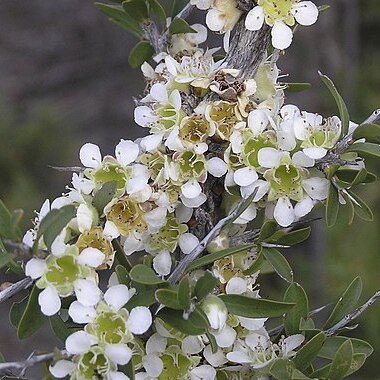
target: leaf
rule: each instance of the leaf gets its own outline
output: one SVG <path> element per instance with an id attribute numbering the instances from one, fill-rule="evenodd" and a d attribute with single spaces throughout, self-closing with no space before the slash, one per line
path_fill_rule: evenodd
<path id="1" fill-rule="evenodd" d="M 164 9 L 159 2 L 160 1 L 154 0 L 148 0 L 149 5 L 156 15 L 158 20 L 162 23 L 161 24 L 165 25 L 166 21 L 166 13 Z"/>
<path id="2" fill-rule="evenodd" d="M 129 311 L 138 306 L 144 306 L 148 307 L 156 303 L 155 293 L 156 289 L 150 289 L 141 292 L 131 298 L 125 306 L 125 308 Z"/>
<path id="3" fill-rule="evenodd" d="M 190 1 L 188 0 L 174 0 L 172 10 L 172 14 L 171 12 L 172 17 L 174 17 L 178 15 L 188 3 Z"/>
<path id="4" fill-rule="evenodd" d="M 307 227 L 305 228 L 304 228 L 289 232 L 286 232 L 282 230 L 277 232 L 276 234 L 272 236 L 271 243 L 272 241 L 279 245 L 290 246 L 298 244 L 306 240 L 307 240 L 310 235 L 311 231 L 311 227 Z"/>
<path id="5" fill-rule="evenodd" d="M 65 342 L 68 336 L 72 334 L 75 331 L 70 331 L 70 330 L 66 325 L 59 315 L 55 315 L 51 317 L 49 317 L 49 319 L 50 325 L 55 335 L 61 342 Z"/>
<path id="6" fill-rule="evenodd" d="M 243 272 L 243 274 L 247 276 L 255 273 L 259 270 L 260 270 L 264 263 L 266 263 L 265 260 L 265 259 L 261 249 L 260 251 L 254 260 L 252 264 L 248 269 Z"/>
<path id="7" fill-rule="evenodd" d="M 76 208 L 72 205 L 67 205 L 57 209 L 52 209 L 42 220 L 39 225 L 39 226 L 35 242 L 33 246 L 33 250 L 36 251 L 38 248 L 38 243 L 41 237 L 43 237 L 45 244 L 50 251 L 51 246 L 55 239 L 62 231 L 76 214 Z"/>
<path id="8" fill-rule="evenodd" d="M 12 223 L 11 218 L 12 220 L 12 216 L 10 212 L 2 201 L 0 199 L 0 236 L 4 237 L 5 238 L 13 238 Z"/>
<path id="9" fill-rule="evenodd" d="M 157 317 L 172 327 L 181 332 L 188 335 L 201 335 L 206 332 L 208 327 L 207 323 L 197 309 L 186 319 L 183 318 L 183 311 L 164 308 L 157 312 Z"/>
<path id="10" fill-rule="evenodd" d="M 325 340 L 325 335 L 322 331 L 317 334 L 299 349 L 293 361 L 298 369 L 302 371 L 306 370 L 318 354 Z"/>
<path id="11" fill-rule="evenodd" d="M 147 266 L 142 264 L 138 264 L 132 268 L 129 274 L 131 279 L 136 282 L 141 284 L 148 285 L 157 285 L 165 283 L 165 281 L 160 279 L 151 268 L 147 267 Z"/>
<path id="12" fill-rule="evenodd" d="M 131 270 L 132 269 L 132 265 L 129 260 L 127 256 L 124 251 L 123 247 L 121 245 L 119 240 L 118 239 L 114 239 L 112 242 L 112 245 L 115 251 L 115 254 L 117 262 L 124 267 L 127 272 Z"/>
<path id="13" fill-rule="evenodd" d="M 254 247 L 257 245 L 255 244 L 248 244 L 250 245 L 246 245 L 238 247 L 229 248 L 221 251 L 206 255 L 200 258 L 193 261 L 186 270 L 188 272 L 198 268 L 203 267 L 216 261 L 227 256 L 233 255 L 244 251 Z"/>
<path id="14" fill-rule="evenodd" d="M 17 335 L 20 340 L 25 339 L 33 335 L 43 324 L 47 319 L 45 315 L 41 313 L 40 307 L 38 303 L 38 298 L 40 291 L 35 284 L 31 291 L 24 311 L 20 319 L 17 330 Z"/>
<path id="15" fill-rule="evenodd" d="M 362 289 L 362 282 L 360 277 L 356 277 L 347 288 L 339 299 L 328 319 L 324 327 L 326 330 L 332 327 L 341 320 L 348 314 L 353 311 L 361 295 Z"/>
<path id="16" fill-rule="evenodd" d="M 302 92 L 311 88 L 311 83 L 284 83 L 285 86 L 286 84 L 286 90 L 289 92 L 295 93 Z"/>
<path id="17" fill-rule="evenodd" d="M 356 182 L 358 175 L 358 170 L 344 169 L 340 169 L 335 173 L 339 180 L 340 180 L 350 184 Z M 362 183 L 372 183 L 376 181 L 377 180 L 377 176 L 375 174 L 367 172 L 367 174 Z"/>
<path id="18" fill-rule="evenodd" d="M 158 302 L 163 305 L 171 309 L 178 310 L 185 310 L 180 303 L 178 298 L 178 294 L 175 290 L 169 289 L 157 289 L 155 293 L 155 297 Z"/>
<path id="19" fill-rule="evenodd" d="M 214 335 L 208 332 L 206 332 L 206 335 L 210 343 L 213 355 L 214 354 L 216 354 L 218 350 L 219 347 L 218 346 L 216 339 Z"/>
<path id="20" fill-rule="evenodd" d="M 111 181 L 104 184 L 103 185 L 95 194 L 93 198 L 92 204 L 96 209 L 98 213 L 99 217 L 103 215 L 105 206 L 112 200 L 115 194 L 117 186 L 117 182 L 115 181 Z"/>
<path id="21" fill-rule="evenodd" d="M 115 272 L 117 276 L 118 281 L 120 284 L 129 285 L 129 277 L 127 269 L 123 266 L 121 265 L 117 265 L 115 268 Z"/>
<path id="22" fill-rule="evenodd" d="M 347 148 L 345 152 L 353 152 L 358 153 L 359 156 L 364 157 L 370 157 L 379 158 L 380 156 L 380 145 L 372 143 L 362 142 L 358 142 L 351 145 Z"/>
<path id="23" fill-rule="evenodd" d="M 196 284 L 194 289 L 194 293 L 198 301 L 200 301 L 203 299 L 212 292 L 218 282 L 218 278 L 214 277 L 212 273 L 208 271 L 206 271 L 204 275 L 200 278 L 198 280 Z"/>
<path id="24" fill-rule="evenodd" d="M 263 254 L 266 259 L 271 265 L 278 275 L 283 279 L 288 282 L 293 282 L 293 272 L 288 262 L 284 256 L 280 252 L 275 249 L 271 248 L 262 247 Z"/>
<path id="25" fill-rule="evenodd" d="M 176 17 L 178 18 L 174 18 L 170 25 L 169 30 L 170 34 L 175 35 L 173 34 L 193 33 L 197 33 L 195 32 L 197 31 L 190 27 L 190 26 L 184 19 L 180 18 Z"/>
<path id="26" fill-rule="evenodd" d="M 363 340 L 355 338 L 351 338 L 342 336 L 333 336 L 327 338 L 321 350 L 318 355 L 318 356 L 323 358 L 332 360 L 334 357 L 339 347 L 347 340 L 351 340 L 352 345 L 354 354 L 363 354 L 368 358 L 373 352 L 373 347 L 367 342 Z"/>
<path id="27" fill-rule="evenodd" d="M 375 124 L 362 124 L 364 125 L 359 125 L 355 130 L 353 134 L 353 138 L 354 140 L 358 140 L 364 138 L 365 138 L 367 142 L 375 143 L 379 144 L 380 142 L 380 126 Z"/>
<path id="28" fill-rule="evenodd" d="M 300 333 L 300 324 L 303 319 L 307 319 L 309 311 L 309 307 L 308 298 L 305 291 L 302 286 L 297 283 L 291 283 L 287 289 L 284 296 L 284 302 L 294 303 L 295 305 L 286 315 L 284 321 L 285 330 L 288 337 L 289 336 L 295 334 Z"/>
<path id="29" fill-rule="evenodd" d="M 326 218 L 326 223 L 328 227 L 331 227 L 335 225 L 337 220 L 339 209 L 339 198 L 338 191 L 332 183 L 330 183 L 329 191 L 326 206 L 325 216 Z"/>
<path id="30" fill-rule="evenodd" d="M 360 218 L 365 221 L 366 221 L 370 222 L 374 220 L 374 216 L 373 213 L 367 204 L 357 195 L 351 191 L 348 191 L 349 194 L 351 198 L 354 208 L 355 214 Z"/>
<path id="31" fill-rule="evenodd" d="M 148 17 L 148 8 L 146 2 L 143 0 L 127 0 L 122 2 L 122 5 L 125 12 L 138 23 L 144 22 Z"/>
<path id="32" fill-rule="evenodd" d="M 332 380 L 339 380 L 344 378 L 350 370 L 353 356 L 353 347 L 351 341 L 347 340 L 341 345 L 336 354 L 332 363 L 329 371 L 328 378 Z"/>
<path id="33" fill-rule="evenodd" d="M 349 127 L 349 122 L 350 120 L 348 111 L 343 99 L 331 79 L 319 72 L 319 74 L 323 82 L 329 90 L 332 95 L 334 98 L 338 107 L 342 124 L 342 131 L 341 136 L 343 136 L 347 135 Z"/>
<path id="34" fill-rule="evenodd" d="M 259 239 L 258 237 L 258 242 L 265 241 L 275 234 L 275 233 L 277 230 L 277 224 L 276 222 L 272 220 L 267 220 L 263 225 L 260 230 Z"/>
<path id="35" fill-rule="evenodd" d="M 27 295 L 22 301 L 13 303 L 11 307 L 9 315 L 9 319 L 12 325 L 17 329 L 22 316 L 24 313 L 28 300 L 29 297 Z"/>
<path id="36" fill-rule="evenodd" d="M 178 301 L 181 306 L 183 310 L 190 310 L 192 291 L 191 293 L 191 288 L 188 274 L 181 279 L 181 280 L 178 287 L 178 294 L 177 292 Z"/>
<path id="37" fill-rule="evenodd" d="M 288 303 L 276 301 L 269 300 L 260 298 L 252 298 L 240 295 L 230 294 L 232 295 L 224 295 L 218 296 L 225 304 L 229 312 L 236 315 L 250 318 L 254 318 L 277 317 L 281 316 L 290 310 L 294 305 L 293 303 Z"/>
<path id="38" fill-rule="evenodd" d="M 122 6 L 117 6 L 100 3 L 96 2 L 95 5 L 99 10 L 110 18 L 112 22 L 123 28 L 127 30 L 133 34 L 138 37 L 142 37 L 144 33 L 136 21 L 130 16 L 126 14 Z"/>
<path id="39" fill-rule="evenodd" d="M 15 256 L 16 255 L 6 252 L 2 253 L 0 253 L 0 269 L 4 267 L 12 261 Z"/>
<path id="40" fill-rule="evenodd" d="M 275 379 L 282 380 L 292 380 L 292 375 L 295 368 L 295 366 L 293 362 L 289 360 L 280 359 L 276 359 L 270 368 L 270 375 L 272 375 Z"/>
<path id="41" fill-rule="evenodd" d="M 359 370 L 364 364 L 366 360 L 366 355 L 361 353 L 356 353 L 358 354 L 353 354 L 350 370 L 347 372 L 347 376 L 349 376 L 353 373 Z"/>
<path id="42" fill-rule="evenodd" d="M 129 380 L 135 380 L 135 372 L 133 360 L 132 358 L 126 365 L 120 366 L 119 364 L 118 369 L 118 370 L 127 376 Z"/>
<path id="43" fill-rule="evenodd" d="M 149 61 L 152 57 L 154 53 L 154 50 L 150 42 L 146 41 L 139 41 L 131 51 L 128 60 L 129 63 L 132 68 L 139 68 L 145 61 Z"/>

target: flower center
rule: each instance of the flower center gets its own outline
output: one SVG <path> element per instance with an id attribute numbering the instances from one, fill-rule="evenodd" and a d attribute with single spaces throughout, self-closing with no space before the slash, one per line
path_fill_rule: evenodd
<path id="1" fill-rule="evenodd" d="M 263 7 L 267 24 L 269 25 L 273 25 L 275 21 L 283 21 L 289 25 L 294 25 L 294 18 L 291 12 L 292 7 L 300 0 L 259 0 L 258 4 Z"/>

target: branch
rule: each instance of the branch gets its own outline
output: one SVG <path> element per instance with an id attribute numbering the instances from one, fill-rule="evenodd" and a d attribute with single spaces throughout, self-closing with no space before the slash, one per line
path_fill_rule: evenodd
<path id="1" fill-rule="evenodd" d="M 257 192 L 258 188 L 255 188 L 250 196 L 242 199 L 229 215 L 219 221 L 215 226 L 195 248 L 187 255 L 179 263 L 170 276 L 169 275 L 168 281 L 171 283 L 176 283 L 182 276 L 185 272 L 188 265 L 198 257 L 205 249 L 212 239 L 213 240 L 216 236 L 218 236 L 224 226 L 230 222 L 234 221 L 244 210 L 252 201 L 255 196 Z"/>
<path id="2" fill-rule="evenodd" d="M 362 313 L 376 302 L 376 300 L 380 298 L 380 291 L 377 291 L 367 302 L 358 308 L 353 312 L 347 315 L 341 320 L 331 328 L 325 331 L 325 336 L 330 336 L 334 335 L 337 331 L 346 326 L 361 315 Z"/>
<path id="3" fill-rule="evenodd" d="M 19 282 L 13 284 L 0 292 L 0 303 L 2 303 L 16 294 L 29 287 L 33 284 L 33 280 L 29 277 L 27 277 L 22 280 L 18 281 Z"/>
<path id="4" fill-rule="evenodd" d="M 85 168 L 83 167 L 63 167 L 48 165 L 48 167 L 57 171 L 64 172 L 84 172 Z"/>
<path id="5" fill-rule="evenodd" d="M 57 354 L 57 352 L 53 352 L 51 353 L 34 356 L 34 354 L 33 354 L 27 359 L 23 361 L 15 362 L 10 362 L 0 363 L 0 375 L 7 375 L 6 371 L 10 370 L 11 369 L 17 369 L 24 370 L 29 367 L 33 366 L 33 365 L 48 361 L 54 358 Z M 66 355 L 67 355 L 67 351 L 62 351 L 61 354 Z"/>

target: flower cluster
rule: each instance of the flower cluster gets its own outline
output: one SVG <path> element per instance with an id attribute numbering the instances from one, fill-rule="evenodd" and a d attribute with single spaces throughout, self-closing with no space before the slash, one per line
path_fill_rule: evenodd
<path id="1" fill-rule="evenodd" d="M 286 49 L 291 45 L 293 37 L 293 32 L 292 28 L 297 23 L 304 26 L 309 26 L 314 24 L 317 20 L 319 11 L 316 5 L 312 1 L 289 0 L 257 0 L 255 6 L 247 13 L 245 20 L 245 27 L 251 31 L 256 31 L 261 29 L 265 24 L 271 27 L 272 45 L 278 49 Z M 240 9 L 236 0 L 191 0 L 191 4 L 195 5 L 202 10 L 208 10 L 206 18 L 206 23 L 209 29 L 216 32 L 225 33 L 228 40 L 229 34 L 239 20 L 243 13 Z"/>

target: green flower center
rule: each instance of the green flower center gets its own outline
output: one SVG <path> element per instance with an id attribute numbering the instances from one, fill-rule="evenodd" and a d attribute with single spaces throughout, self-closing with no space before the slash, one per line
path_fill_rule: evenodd
<path id="1" fill-rule="evenodd" d="M 58 258 L 52 258 L 52 261 L 48 263 L 48 270 L 45 274 L 45 277 L 48 283 L 52 284 L 56 287 L 58 291 L 68 292 L 72 289 L 73 283 L 77 278 L 79 273 L 79 268 L 75 260 L 74 256 L 66 255 Z"/>
<path id="2" fill-rule="evenodd" d="M 208 119 L 216 124 L 216 131 L 218 136 L 223 140 L 228 140 L 232 134 L 233 128 L 237 123 L 241 121 L 237 116 L 237 105 L 238 104 L 224 101 L 220 101 L 212 104 L 208 112 Z"/>
<path id="3" fill-rule="evenodd" d="M 178 110 L 170 104 L 166 104 L 157 108 L 156 112 L 159 117 L 159 120 L 165 130 L 170 130 L 174 125 L 178 125 L 182 118 L 186 115 L 183 110 Z"/>
<path id="4" fill-rule="evenodd" d="M 177 160 L 181 174 L 184 180 L 192 179 L 201 177 L 205 172 L 205 166 L 204 157 L 196 154 L 190 151 L 186 151 L 178 156 Z"/>
<path id="5" fill-rule="evenodd" d="M 258 160 L 258 154 L 259 150 L 265 147 L 275 147 L 274 139 L 270 133 L 264 133 L 256 137 L 253 136 L 252 133 L 247 131 L 247 132 L 243 134 L 244 147 L 243 150 L 243 156 L 247 164 L 252 167 L 256 168 L 260 167 Z"/>
<path id="6" fill-rule="evenodd" d="M 291 12 L 292 7 L 300 0 L 258 0 L 258 5 L 262 6 L 264 10 L 265 16 L 266 21 L 268 25 L 273 25 L 275 21 L 283 21 L 290 26 L 294 25 L 294 18 Z"/>
<path id="7" fill-rule="evenodd" d="M 108 359 L 104 354 L 99 348 L 97 349 L 95 348 L 90 351 L 84 354 L 81 358 L 78 363 L 78 370 L 81 375 L 81 378 L 91 380 L 96 380 L 105 378 L 110 370 L 111 364 Z"/>
<path id="8" fill-rule="evenodd" d="M 191 142 L 195 144 L 203 142 L 206 140 L 210 132 L 210 127 L 207 121 L 203 117 L 198 115 L 194 115 L 194 116 L 183 119 L 179 133 L 180 139 Z"/>
<path id="9" fill-rule="evenodd" d="M 117 313 L 110 311 L 104 311 L 106 312 L 101 312 L 93 323 L 91 323 L 91 328 L 90 328 L 99 339 L 101 341 L 106 343 L 115 344 L 119 343 L 125 340 L 125 338 L 129 339 L 130 334 L 127 329 L 125 320 L 122 316 Z"/>

